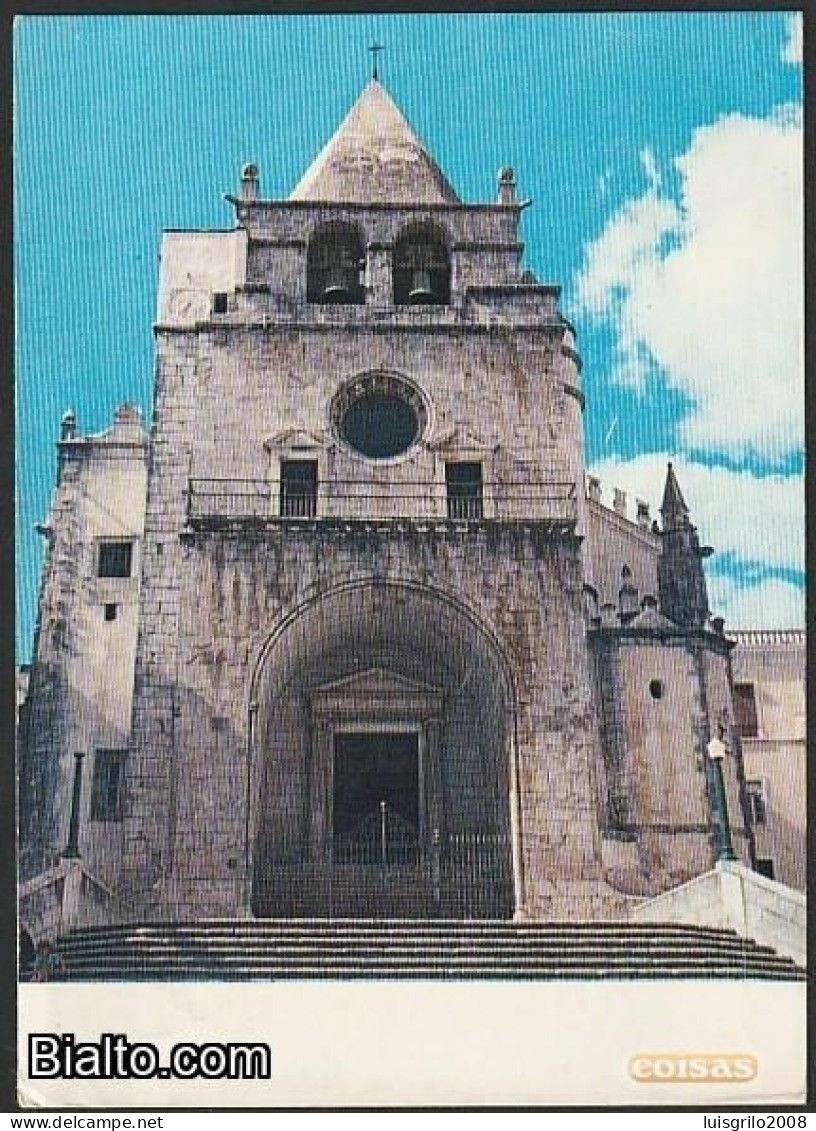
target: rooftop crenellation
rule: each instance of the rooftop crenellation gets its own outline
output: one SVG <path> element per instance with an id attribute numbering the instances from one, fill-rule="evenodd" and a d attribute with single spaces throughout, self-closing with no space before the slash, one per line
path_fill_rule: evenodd
<path id="1" fill-rule="evenodd" d="M 603 506 L 606 510 L 611 512 L 647 533 L 656 534 L 656 525 L 651 516 L 649 503 L 639 497 L 635 497 L 635 514 L 632 518 L 629 513 L 629 498 L 626 491 L 618 487 L 613 488 L 613 499 L 611 507 L 604 499 L 602 481 L 596 476 L 588 474 L 586 478 L 586 497 L 589 501 Z"/>
<path id="2" fill-rule="evenodd" d="M 806 643 L 806 633 L 804 629 L 774 629 L 736 630 L 730 629 L 728 633 L 729 637 L 744 647 L 763 647 L 771 645 L 783 645 L 791 647 L 804 647 Z"/>

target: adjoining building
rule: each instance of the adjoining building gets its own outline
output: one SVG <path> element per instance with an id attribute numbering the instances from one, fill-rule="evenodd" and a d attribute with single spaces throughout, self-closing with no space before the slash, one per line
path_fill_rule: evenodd
<path id="1" fill-rule="evenodd" d="M 755 631 L 731 632 L 737 645 L 732 655 L 735 722 L 742 746 L 751 819 L 755 837 L 756 868 L 766 876 L 803 891 L 806 886 L 806 802 L 807 790 L 805 700 L 806 643 L 804 630 Z"/>
<path id="2" fill-rule="evenodd" d="M 523 208 L 512 167 L 500 169 L 496 202 L 464 204 L 380 83 L 374 79 L 286 201 L 263 198 L 257 165 L 244 166 L 230 230 L 166 232 L 161 251 L 154 416 L 149 438 L 135 409 L 123 404 L 106 434 L 83 437 L 70 414 L 63 421 L 34 658 L 22 738 L 21 821 L 29 880 L 68 858 L 81 857 L 88 922 L 173 921 L 221 917 L 621 919 L 633 905 L 710 871 L 722 847 L 724 788 L 734 854 L 748 869 L 758 865 L 754 751 L 736 725 L 731 640 L 709 609 L 700 540 L 670 464 L 658 524 L 639 500 L 632 520 L 619 492 L 611 509 L 602 504 L 597 480 L 585 485 L 581 377 L 574 331 L 558 307 L 559 287 L 538 282 L 523 265 L 519 226 Z M 785 882 L 796 882 L 797 831 L 775 850 Z M 721 777 L 708 752 L 718 734 L 726 742 Z"/>

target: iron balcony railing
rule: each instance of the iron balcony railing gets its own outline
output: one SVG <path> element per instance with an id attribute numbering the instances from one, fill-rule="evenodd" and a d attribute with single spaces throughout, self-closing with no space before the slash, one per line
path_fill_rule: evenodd
<path id="1" fill-rule="evenodd" d="M 192 527 L 229 522 L 272 522 L 282 519 L 414 520 L 429 519 L 446 519 L 458 521 L 505 520 L 547 521 L 565 525 L 574 524 L 578 515 L 575 483 L 537 480 L 485 482 L 480 491 L 465 495 L 446 491 L 445 484 L 431 481 L 389 482 L 329 480 L 319 483 L 317 489 L 293 490 L 268 481 L 248 479 L 194 478 L 188 481 L 187 520 Z"/>
<path id="2" fill-rule="evenodd" d="M 482 491 L 478 491 L 470 495 L 460 495 L 448 493 L 447 498 L 447 514 L 449 518 L 459 520 L 478 520 L 484 518 L 484 499 Z"/>
<path id="3" fill-rule="evenodd" d="M 281 491 L 280 502 L 280 515 L 284 517 L 305 518 L 312 518 L 316 516 L 317 504 L 317 491 L 312 489 L 298 490 L 287 487 Z"/>

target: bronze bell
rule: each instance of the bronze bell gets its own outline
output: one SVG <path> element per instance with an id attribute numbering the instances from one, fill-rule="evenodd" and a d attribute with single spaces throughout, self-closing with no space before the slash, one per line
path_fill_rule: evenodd
<path id="1" fill-rule="evenodd" d="M 436 301 L 436 297 L 431 285 L 431 276 L 429 270 L 415 270 L 412 274 L 412 279 L 411 288 L 408 296 L 410 301 L 416 303 L 426 303 Z"/>
<path id="2" fill-rule="evenodd" d="M 351 301 L 351 290 L 349 280 L 350 273 L 347 268 L 330 268 L 326 273 L 324 286 L 321 298 L 325 302 L 343 303 Z"/>

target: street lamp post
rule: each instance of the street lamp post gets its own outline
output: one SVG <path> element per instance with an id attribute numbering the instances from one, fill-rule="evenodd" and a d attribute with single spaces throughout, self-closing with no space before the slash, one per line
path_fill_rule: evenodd
<path id="1" fill-rule="evenodd" d="M 75 859 L 80 857 L 79 842 L 80 808 L 82 784 L 82 761 L 84 757 L 84 752 L 78 751 L 74 753 L 75 761 L 72 798 L 68 839 L 66 847 L 62 854 L 63 858 Z"/>
<path id="2" fill-rule="evenodd" d="M 727 799 L 722 765 L 727 749 L 722 740 L 722 727 L 719 734 L 711 739 L 707 746 L 707 751 L 712 767 L 713 805 L 717 826 L 717 860 L 735 861 L 737 858 L 733 849 Z"/>

